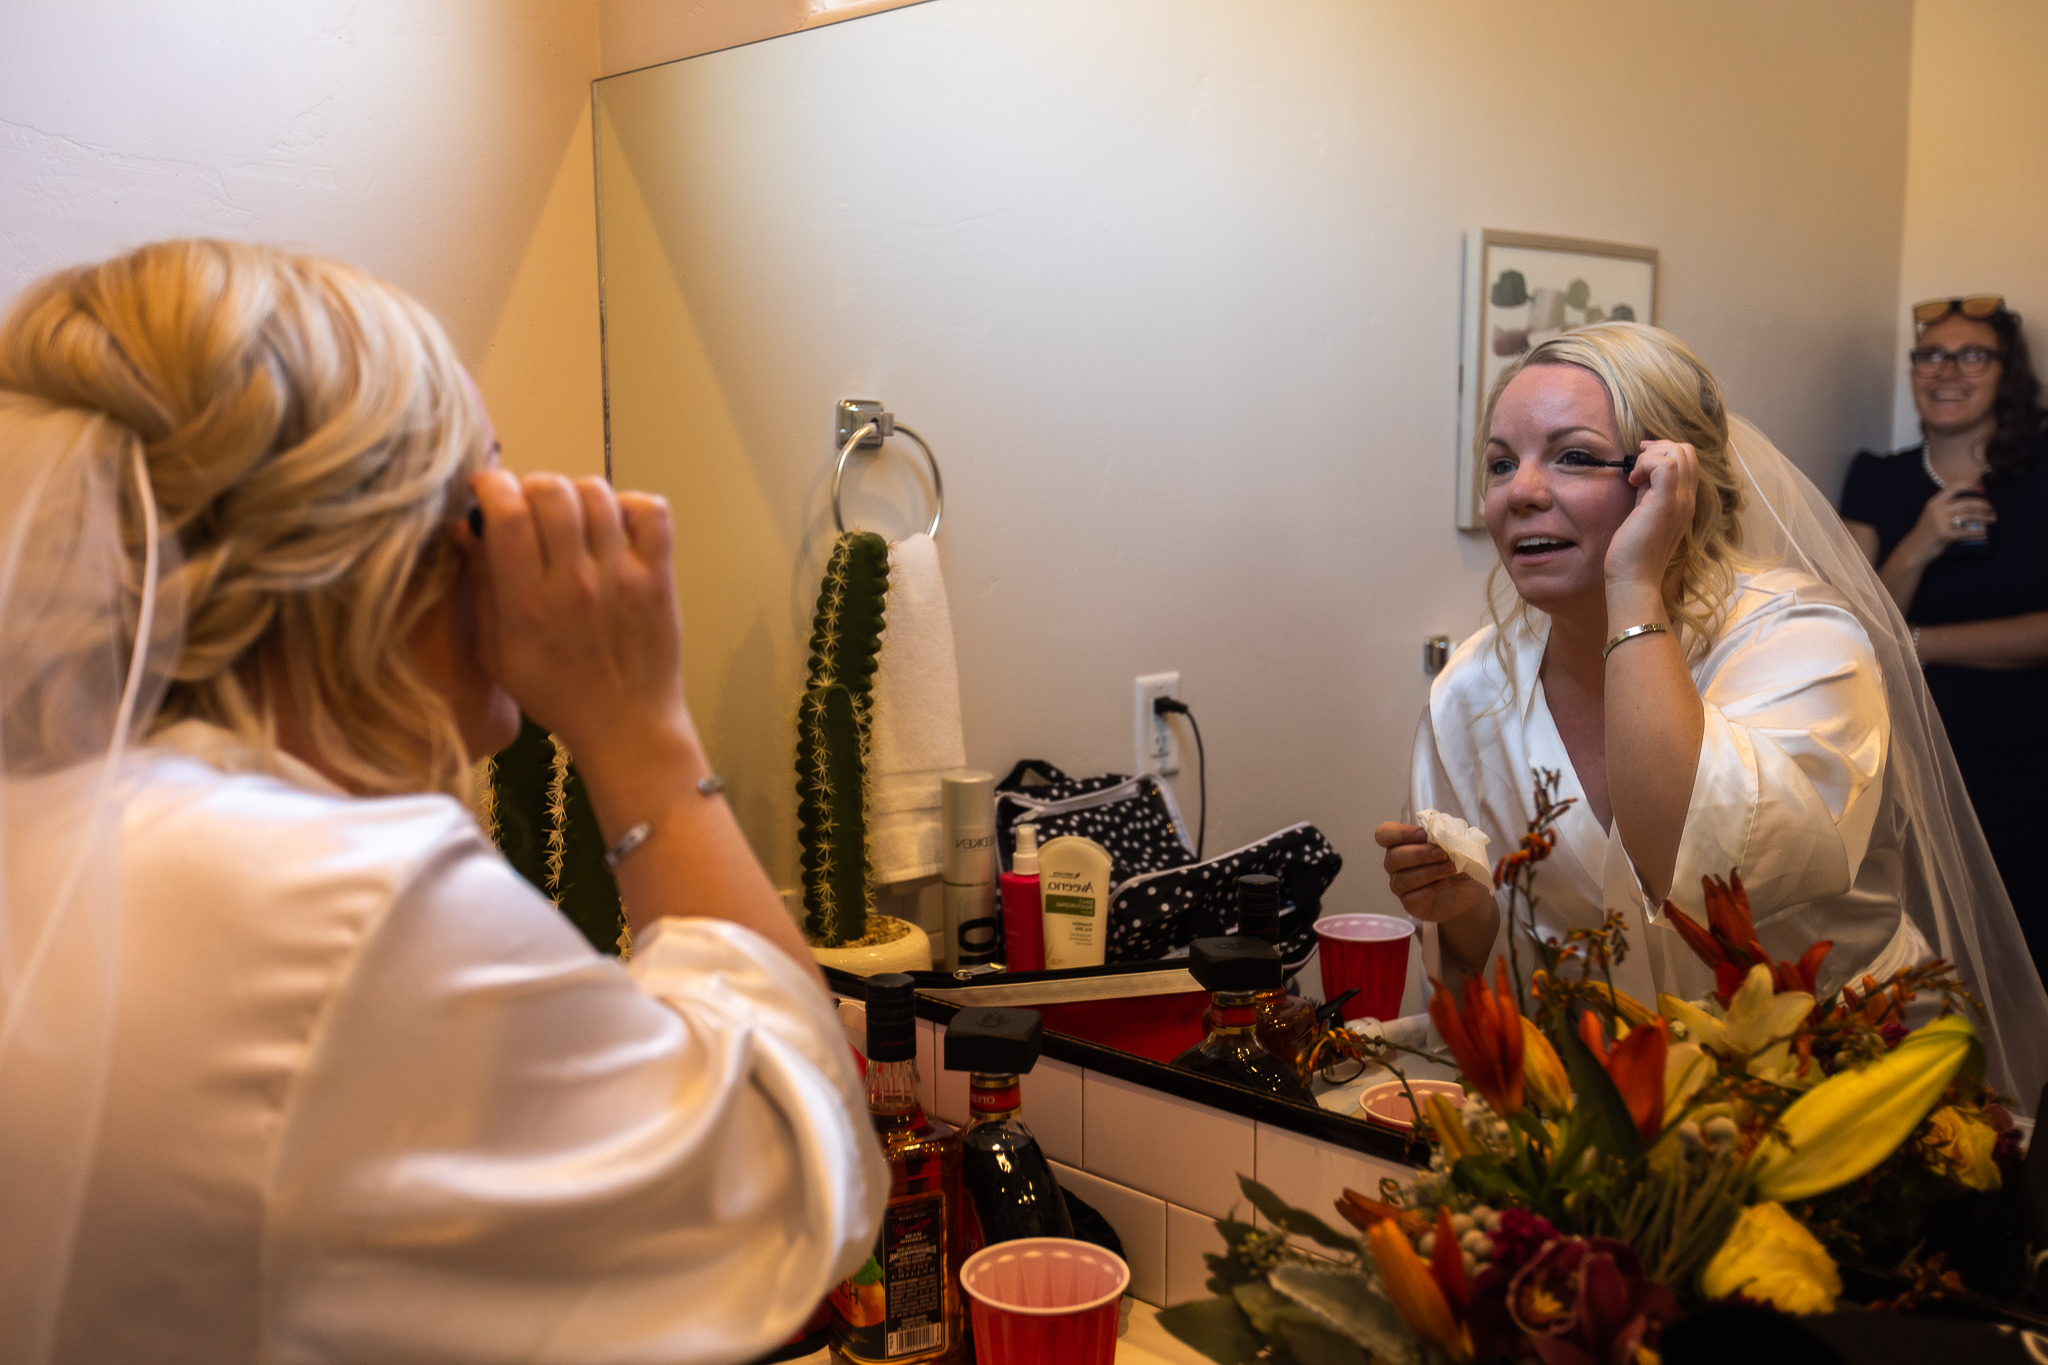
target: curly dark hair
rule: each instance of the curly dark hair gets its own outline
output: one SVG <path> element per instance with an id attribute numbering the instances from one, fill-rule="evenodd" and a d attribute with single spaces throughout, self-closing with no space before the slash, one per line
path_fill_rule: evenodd
<path id="1" fill-rule="evenodd" d="M 2001 358 L 2001 375 L 1994 397 L 1993 414 L 1997 422 L 1986 449 L 1989 478 L 2017 478 L 2027 471 L 2037 451 L 2035 438 L 2048 431 L 2048 414 L 2040 403 L 2041 384 L 2034 372 L 2019 313 L 2001 307 L 1984 320 L 1997 334 Z M 1932 323 L 1916 326 L 1917 335 Z"/>

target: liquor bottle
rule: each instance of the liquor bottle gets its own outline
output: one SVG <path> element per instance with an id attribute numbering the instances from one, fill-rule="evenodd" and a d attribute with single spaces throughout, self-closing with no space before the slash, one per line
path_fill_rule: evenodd
<path id="1" fill-rule="evenodd" d="M 1315 1005 L 1285 990 L 1284 985 L 1257 994 L 1256 1001 L 1257 1019 L 1254 1027 L 1260 1042 L 1275 1058 L 1298 1071 L 1303 1054 L 1313 1043 L 1316 1030 Z M 1283 882 L 1277 877 L 1252 873 L 1237 879 L 1239 910 L 1238 933 L 1277 946 Z M 1213 1004 L 1204 1011 L 1202 1022 L 1205 1031 L 1216 1027 L 1216 1010 Z"/>
<path id="2" fill-rule="evenodd" d="M 1024 1237 L 1073 1237 L 1072 1221 L 1063 1194 L 1034 1135 L 1021 1118 L 1020 1078 L 1031 1070 L 1041 1051 L 1042 1025 L 1038 1011 L 1015 1008 L 969 1008 L 957 1013 L 947 1028 L 944 1057 L 946 1069 L 970 1071 L 970 1123 L 962 1132 L 964 1193 L 976 1226 L 969 1239 L 978 1247 Z"/>
<path id="3" fill-rule="evenodd" d="M 1281 988 L 1284 970 L 1276 949 L 1255 937 L 1239 936 L 1195 940 L 1190 950 L 1190 969 L 1197 982 L 1212 994 L 1209 1016 L 1215 1019 L 1203 1041 L 1176 1057 L 1172 1065 L 1298 1102 L 1313 1103 L 1313 1098 L 1294 1070 L 1279 1060 L 1261 1044 L 1256 1032 L 1258 994 Z"/>
<path id="4" fill-rule="evenodd" d="M 925 1114 L 920 1098 L 913 982 L 906 974 L 881 974 L 866 979 L 867 1056 L 866 1096 L 892 1180 L 874 1255 L 832 1293 L 832 1360 L 859 1365 L 956 1365 L 965 1359 L 966 1321 L 959 1285 L 959 1267 L 966 1254 L 964 1210 L 960 1195 L 961 1143 L 957 1131 Z"/>

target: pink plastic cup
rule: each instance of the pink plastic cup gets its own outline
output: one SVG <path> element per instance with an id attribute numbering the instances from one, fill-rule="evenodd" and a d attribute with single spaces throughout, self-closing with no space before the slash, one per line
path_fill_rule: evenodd
<path id="1" fill-rule="evenodd" d="M 976 1357 L 980 1365 L 1112 1365 L 1115 1355 L 1120 1300 L 1131 1278 L 1127 1264 L 1116 1255 L 1086 1242 L 1062 1238 L 1027 1238 L 994 1244 L 974 1254 L 961 1266 L 961 1283 L 970 1300 Z"/>
<path id="2" fill-rule="evenodd" d="M 1348 914 L 1321 918 L 1315 922 L 1325 999 L 1331 999 L 1356 986 L 1360 992 L 1344 1004 L 1341 1013 L 1346 1021 L 1362 1018 L 1385 1020 L 1398 1016 L 1406 983 L 1409 953 L 1416 926 L 1408 920 L 1369 914 Z"/>

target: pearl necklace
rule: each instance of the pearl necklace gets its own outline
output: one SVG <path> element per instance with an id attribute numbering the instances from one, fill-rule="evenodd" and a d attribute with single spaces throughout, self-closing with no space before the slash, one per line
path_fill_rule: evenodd
<path id="1" fill-rule="evenodd" d="M 1934 483 L 1938 490 L 1944 490 L 1948 489 L 1948 483 L 1937 474 L 1932 464 L 1930 447 L 1924 442 L 1922 447 L 1922 461 L 1923 469 L 1929 479 Z M 1980 468 L 1979 473 L 1980 477 L 1985 470 Z"/>

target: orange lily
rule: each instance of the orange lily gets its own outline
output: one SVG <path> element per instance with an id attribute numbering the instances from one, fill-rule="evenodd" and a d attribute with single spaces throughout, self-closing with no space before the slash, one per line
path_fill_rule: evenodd
<path id="1" fill-rule="evenodd" d="M 1432 1266 L 1426 1266 L 1400 1228 L 1391 1220 L 1382 1220 L 1366 1231 L 1366 1238 L 1390 1300 L 1412 1332 L 1433 1344 L 1453 1362 L 1468 1362 L 1474 1357 L 1469 1330 L 1462 1324 Z M 1448 1213 L 1439 1220 L 1440 1231 L 1432 1262 L 1455 1259 L 1462 1278 L 1462 1257 L 1455 1238 L 1448 1237 Z"/>
<path id="2" fill-rule="evenodd" d="M 1668 899 L 1662 909 L 1689 948 L 1715 971 L 1717 997 L 1725 1008 L 1754 965 L 1770 966 L 1777 992 L 1796 990 L 1815 995 L 1819 967 L 1833 945 L 1828 939 L 1813 944 L 1796 962 L 1772 962 L 1756 937 L 1751 911 L 1738 873 L 1732 869 L 1727 880 L 1708 876 L 1701 879 L 1710 924 L 1704 929 Z"/>
<path id="3" fill-rule="evenodd" d="M 1461 1012 L 1451 990 L 1438 981 L 1427 1009 L 1466 1081 L 1503 1117 L 1511 1117 L 1523 1107 L 1523 1035 L 1520 1013 L 1508 984 L 1505 963 L 1497 963 L 1497 989 L 1489 990 L 1478 972 L 1468 976 L 1464 983 L 1464 1005 Z"/>
<path id="4" fill-rule="evenodd" d="M 1605 1059 L 1605 1066 L 1645 1142 L 1654 1140 L 1663 1130 L 1665 1090 L 1664 1078 L 1668 1045 L 1667 1033 L 1661 1023 L 1635 1028 L 1617 1043 Z"/>
<path id="5" fill-rule="evenodd" d="M 1589 1009 L 1578 1016 L 1578 1030 L 1582 1040 L 1607 1071 L 1645 1142 L 1655 1139 L 1663 1130 L 1665 1090 L 1664 1076 L 1668 1050 L 1668 1036 L 1662 1020 L 1632 1029 L 1610 1049 L 1597 1019 Z"/>
<path id="6" fill-rule="evenodd" d="M 1368 1232 L 1382 1222 L 1391 1222 L 1408 1235 L 1418 1235 L 1430 1227 L 1429 1221 L 1416 1211 L 1399 1207 L 1370 1197 L 1347 1187 L 1335 1207 L 1343 1218 L 1361 1231 Z"/>

